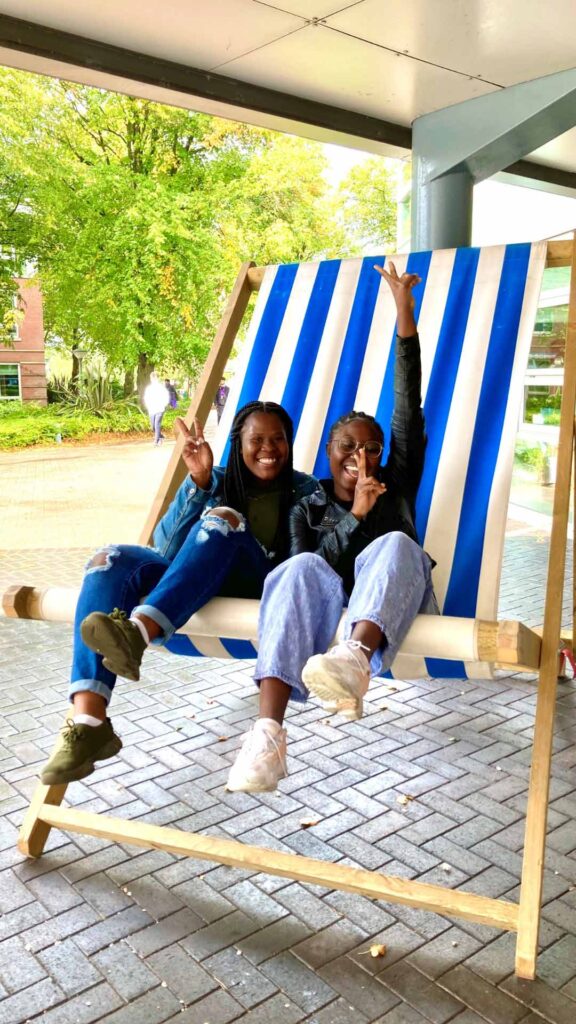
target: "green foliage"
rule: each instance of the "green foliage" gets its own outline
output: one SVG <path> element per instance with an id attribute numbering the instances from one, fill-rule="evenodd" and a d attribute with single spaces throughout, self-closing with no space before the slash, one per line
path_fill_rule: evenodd
<path id="1" fill-rule="evenodd" d="M 348 234 L 354 239 L 360 239 L 365 247 L 380 250 L 394 251 L 396 244 L 397 214 L 397 185 L 396 170 L 392 169 L 390 161 L 379 157 L 374 157 L 353 167 L 340 186 L 340 197 L 342 205 L 344 225 Z"/>
<path id="2" fill-rule="evenodd" d="M 65 347 L 104 354 L 109 369 L 128 370 L 138 366 L 140 387 L 153 367 L 171 366 L 189 377 L 190 368 L 204 362 L 225 299 L 241 261 L 249 257 L 261 262 L 284 262 L 335 253 L 341 241 L 329 202 L 318 145 L 126 96 L 4 69 L 0 71 L 0 129 L 5 177 L 22 198 L 25 230 L 13 233 L 27 255 L 34 254 L 44 297 L 47 336 L 61 338 Z M 0 222 L 7 219 L 0 206 Z"/>

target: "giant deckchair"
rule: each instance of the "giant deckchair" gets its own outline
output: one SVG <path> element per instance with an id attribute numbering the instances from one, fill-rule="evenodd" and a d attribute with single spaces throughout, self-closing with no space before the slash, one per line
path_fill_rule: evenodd
<path id="1" fill-rule="evenodd" d="M 540 670 L 520 904 L 205 836 L 60 807 L 67 786 L 38 786 L 23 824 L 19 846 L 26 855 L 39 856 L 52 826 L 267 872 L 460 917 L 518 932 L 516 973 L 530 979 L 535 973 L 557 672 L 576 397 L 576 279 L 572 271 L 560 439 L 543 638 L 519 623 L 496 621 L 499 579 L 519 401 L 544 265 L 576 265 L 576 242 L 544 243 L 418 253 L 394 258 L 399 272 L 411 269 L 423 278 L 415 296 L 423 363 L 423 394 L 428 436 L 426 464 L 418 498 L 417 527 L 425 547 L 438 562 L 433 581 L 444 617 L 418 616 L 393 667 L 394 675 L 483 678 L 498 668 Z M 296 426 L 295 466 L 321 475 L 326 472 L 325 442 L 328 424 L 352 406 L 375 414 L 386 428 L 391 420 L 394 349 L 394 307 L 386 285 L 372 268 L 376 258 L 263 268 L 243 265 L 187 418 L 204 421 L 253 290 L 258 296 L 215 445 L 216 461 L 226 461 L 229 428 L 235 411 L 248 400 L 260 397 L 281 402 L 290 410 Z M 216 598 L 190 620 L 170 644 L 177 653 L 252 658 L 257 640 L 257 602 Z M 65 621 L 72 620 L 77 592 L 60 588 L 13 587 L 3 598 L 7 615 Z M 176 448 L 141 538 L 146 543 L 185 473 Z"/>

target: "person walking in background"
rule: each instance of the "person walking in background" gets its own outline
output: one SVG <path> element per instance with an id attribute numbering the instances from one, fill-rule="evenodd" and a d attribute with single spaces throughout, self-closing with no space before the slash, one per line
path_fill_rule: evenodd
<path id="1" fill-rule="evenodd" d="M 169 404 L 172 409 L 176 409 L 178 404 L 178 398 L 177 391 L 175 386 L 175 382 L 165 379 L 164 383 L 169 395 Z"/>
<path id="2" fill-rule="evenodd" d="M 221 418 L 223 410 L 227 400 L 229 392 L 229 388 L 225 381 L 225 378 L 222 377 L 214 399 L 214 403 L 217 413 L 217 421 L 219 422 Z"/>
<path id="3" fill-rule="evenodd" d="M 162 419 L 166 408 L 169 404 L 170 396 L 166 386 L 158 379 L 158 375 L 152 371 L 150 378 L 150 383 L 146 388 L 144 394 L 144 404 L 149 416 L 154 438 L 154 445 L 160 445 L 163 438 L 161 431 Z"/>

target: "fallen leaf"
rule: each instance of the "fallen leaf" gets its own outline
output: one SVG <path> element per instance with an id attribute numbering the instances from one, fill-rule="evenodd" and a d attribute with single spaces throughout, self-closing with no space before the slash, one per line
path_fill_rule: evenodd
<path id="1" fill-rule="evenodd" d="M 388 710 L 388 706 L 384 704 L 385 705 L 380 705 L 379 708 L 380 711 L 386 711 Z"/>
<path id="2" fill-rule="evenodd" d="M 321 819 L 314 818 L 310 817 L 305 817 L 300 819 L 300 823 L 299 823 L 302 828 L 308 828 L 318 824 Z"/>
<path id="3" fill-rule="evenodd" d="M 401 805 L 406 806 L 410 801 L 414 800 L 414 797 L 407 794 L 402 794 L 397 797 L 396 802 Z"/>
<path id="4" fill-rule="evenodd" d="M 217 739 L 218 742 L 223 742 L 230 738 L 227 736 L 219 736 Z"/>
<path id="5" fill-rule="evenodd" d="M 373 944 L 369 950 L 371 957 L 375 958 L 385 956 L 387 950 L 385 944 Z"/>
<path id="6" fill-rule="evenodd" d="M 369 955 L 374 958 L 386 956 L 387 948 L 384 944 L 372 944 L 370 948 L 359 953 L 358 955 Z"/>

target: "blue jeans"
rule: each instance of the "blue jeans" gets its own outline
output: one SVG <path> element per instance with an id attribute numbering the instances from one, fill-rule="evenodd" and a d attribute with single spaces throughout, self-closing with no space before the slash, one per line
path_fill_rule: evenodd
<path id="1" fill-rule="evenodd" d="M 277 677 L 292 687 L 291 699 L 302 702 L 308 698 L 308 692 L 301 679 L 302 669 L 310 656 L 326 651 L 334 637 L 344 608 L 348 605 L 344 637 L 349 638 L 356 623 L 365 619 L 377 624 L 386 638 L 384 645 L 372 657 L 371 667 L 373 676 L 388 670 L 417 613 L 439 613 L 432 586 L 430 557 L 413 541 L 401 532 L 392 532 L 373 541 L 358 556 L 355 563 L 355 584 L 349 601 L 338 575 L 322 557 L 311 553 L 300 554 L 279 565 L 267 578 L 264 587 L 259 620 L 259 650 L 255 673 L 255 681 L 268 677 Z"/>
<path id="2" fill-rule="evenodd" d="M 196 611 L 217 594 L 255 598 L 260 597 L 264 581 L 273 564 L 242 521 L 236 529 L 221 518 L 208 512 L 191 529 L 183 545 L 171 562 L 151 548 L 132 545 L 111 546 L 103 550 L 104 565 L 89 563 L 76 608 L 70 697 L 83 690 L 100 694 L 109 702 L 116 677 L 103 666 L 101 656 L 90 650 L 81 639 L 80 624 L 89 613 L 96 611 L 109 613 L 116 607 L 128 613 L 138 611 L 146 615 L 159 625 L 163 633 L 162 642 L 170 637 Z M 147 595 L 142 605 L 142 595 Z"/>
<path id="3" fill-rule="evenodd" d="M 162 411 L 154 414 L 150 414 L 150 422 L 154 435 L 154 439 L 156 444 L 160 443 L 161 437 L 161 427 L 164 411 Z"/>

